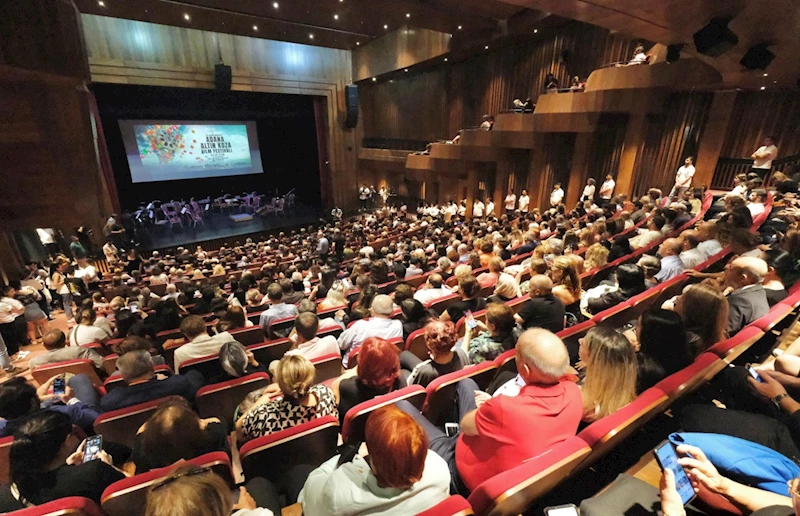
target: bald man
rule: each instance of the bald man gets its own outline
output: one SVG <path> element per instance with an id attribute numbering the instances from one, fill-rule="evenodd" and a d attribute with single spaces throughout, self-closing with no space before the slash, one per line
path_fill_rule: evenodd
<path id="1" fill-rule="evenodd" d="M 554 333 L 560 332 L 564 328 L 565 304 L 552 294 L 553 284 L 551 279 L 544 275 L 533 275 L 529 283 L 530 289 L 530 299 L 524 303 L 520 310 L 514 317 L 516 322 L 525 328 L 544 328 Z"/>
<path id="2" fill-rule="evenodd" d="M 733 260 L 724 272 L 724 286 L 732 291 L 728 294 L 729 314 L 727 330 L 728 334 L 732 336 L 747 325 L 769 312 L 769 305 L 762 284 L 768 271 L 768 265 L 764 260 L 754 257 L 740 257 Z"/>
<path id="3" fill-rule="evenodd" d="M 392 299 L 387 295 L 379 295 L 374 298 L 370 311 L 371 315 L 369 319 L 362 319 L 357 321 L 339 336 L 338 343 L 343 355 L 343 366 L 347 367 L 350 352 L 360 347 L 365 340 L 370 337 L 379 337 L 384 339 L 403 338 L 402 322 L 391 317 L 394 307 Z"/>
<path id="4" fill-rule="evenodd" d="M 681 249 L 680 258 L 684 265 L 688 269 L 693 269 L 706 260 L 705 254 L 697 248 L 700 242 L 698 231 L 694 230 L 686 230 L 681 235 L 681 241 L 682 245 Z"/>
<path id="5" fill-rule="evenodd" d="M 451 474 L 451 491 L 465 495 L 489 478 L 515 467 L 575 435 L 583 413 L 581 393 L 576 384 L 562 379 L 569 369 L 569 356 L 563 343 L 555 334 L 543 329 L 531 329 L 521 335 L 516 346 L 516 360 L 520 381 L 523 385 L 516 397 L 502 395 L 493 397 L 479 391 L 476 383 L 471 379 L 462 380 L 456 386 L 458 412 L 456 421 L 460 421 L 460 433 L 448 437 L 409 403 L 401 402 L 397 406 L 412 415 L 426 431 L 429 439 L 429 448 L 448 461 Z"/>
<path id="6" fill-rule="evenodd" d="M 681 274 L 686 268 L 679 255 L 682 249 L 682 243 L 680 239 L 674 238 L 668 238 L 658 247 L 658 253 L 661 257 L 661 270 L 653 277 L 660 283 L 665 282 Z"/>
<path id="7" fill-rule="evenodd" d="M 714 222 L 709 221 L 702 223 L 697 227 L 698 235 L 700 242 L 698 245 L 698 249 L 703 253 L 706 259 L 708 259 L 720 252 L 723 248 L 717 238 L 718 232 L 718 225 Z"/>
<path id="8" fill-rule="evenodd" d="M 441 274 L 435 271 L 434 273 L 430 274 L 424 288 L 421 288 L 415 292 L 413 297 L 423 305 L 437 299 L 451 295 L 452 293 L 450 288 L 443 284 L 443 278 Z"/>

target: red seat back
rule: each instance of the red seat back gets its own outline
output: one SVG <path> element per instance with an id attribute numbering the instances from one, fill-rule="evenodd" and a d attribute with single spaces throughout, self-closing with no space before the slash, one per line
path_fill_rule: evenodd
<path id="1" fill-rule="evenodd" d="M 11 512 L 6 514 L 17 516 L 105 516 L 106 514 L 96 503 L 89 499 L 81 497 L 67 497 L 43 504 Z"/>
<path id="2" fill-rule="evenodd" d="M 289 317 L 278 319 L 271 322 L 268 327 L 267 336 L 270 339 L 275 339 L 284 338 L 288 336 L 294 326 L 296 315 L 294 315 Z"/>
<path id="3" fill-rule="evenodd" d="M 132 448 L 138 430 L 149 418 L 157 409 L 159 405 L 169 398 L 165 397 L 159 399 L 125 408 L 104 413 L 97 417 L 94 423 L 94 429 L 96 433 L 101 434 L 110 442 L 115 442 Z"/>
<path id="4" fill-rule="evenodd" d="M 264 342 L 246 347 L 248 351 L 252 352 L 256 359 L 260 363 L 269 364 L 274 360 L 280 360 L 286 352 L 291 348 L 292 344 L 288 338 Z"/>
<path id="5" fill-rule="evenodd" d="M 228 331 L 234 339 L 243 345 L 246 346 L 260 343 L 265 341 L 265 335 L 263 329 L 257 325 L 249 327 L 232 330 Z"/>
<path id="6" fill-rule="evenodd" d="M 459 294 L 454 294 L 452 295 L 433 300 L 425 305 L 426 308 L 432 310 L 440 315 L 448 308 L 462 299 Z"/>
<path id="7" fill-rule="evenodd" d="M 9 468 L 9 464 L 10 448 L 13 442 L 13 436 L 7 436 L 9 437 L 0 438 L 0 485 L 4 485 L 10 483 Z"/>
<path id="8" fill-rule="evenodd" d="M 315 383 L 319 384 L 338 377 L 342 374 L 342 363 L 341 356 L 337 353 L 333 353 L 324 356 L 315 358 L 311 361 L 315 368 L 316 373 L 315 378 Z"/>
<path id="9" fill-rule="evenodd" d="M 344 417 L 342 428 L 342 436 L 345 443 L 356 443 L 364 441 L 364 433 L 367 418 L 371 412 L 381 407 L 396 403 L 397 401 L 404 400 L 408 401 L 417 408 L 421 408 L 424 402 L 426 394 L 425 389 L 418 385 L 413 385 L 377 397 L 365 402 L 359 404 L 351 408 Z"/>
<path id="10" fill-rule="evenodd" d="M 219 353 L 191 359 L 183 361 L 178 367 L 176 372 L 179 374 L 186 374 L 187 372 L 192 370 L 200 372 L 204 378 L 209 379 L 212 375 L 224 373 L 219 358 Z"/>
<path id="11" fill-rule="evenodd" d="M 268 373 L 255 373 L 244 377 L 205 386 L 198 390 L 196 397 L 196 402 L 200 416 L 204 418 L 216 417 L 227 424 L 227 428 L 232 429 L 234 422 L 234 411 L 250 392 L 263 388 L 270 384 L 270 379 Z"/>
<path id="12" fill-rule="evenodd" d="M 103 383 L 98 376 L 93 362 L 88 359 L 78 359 L 42 365 L 35 367 L 30 371 L 33 378 L 39 385 L 43 385 L 52 377 L 66 373 L 79 374 L 85 374 L 91 381 L 93 385 L 102 386 Z"/>
<path id="13" fill-rule="evenodd" d="M 464 498 L 459 495 L 451 495 L 443 501 L 431 508 L 417 514 L 417 516 L 466 516 L 474 514 L 471 505 Z"/>
<path id="14" fill-rule="evenodd" d="M 477 383 L 481 390 L 485 390 L 488 385 L 494 377 L 497 369 L 494 363 L 490 361 L 465 367 L 464 369 L 440 376 L 432 381 L 426 388 L 426 398 L 423 410 L 427 419 L 438 426 L 444 426 L 448 417 L 453 413 L 456 387 L 458 382 L 467 378 L 471 378 Z"/>
<path id="15" fill-rule="evenodd" d="M 104 382 L 103 386 L 107 393 L 114 389 L 125 385 L 125 382 L 119 372 L 113 372 Z M 172 376 L 173 372 L 169 366 L 165 364 L 162 364 L 154 366 L 154 372 L 157 374 L 162 374 L 168 376 Z"/>
<path id="16" fill-rule="evenodd" d="M 239 453 L 245 478 L 263 477 L 275 483 L 279 483 L 286 478 L 293 467 L 301 464 L 316 467 L 336 455 L 339 430 L 339 422 L 335 416 L 325 416 L 248 442 L 241 447 Z"/>
<path id="17" fill-rule="evenodd" d="M 428 350 L 426 346 L 425 335 L 425 328 L 422 328 L 411 333 L 406 340 L 404 348 L 409 351 L 422 360 L 428 359 Z"/>

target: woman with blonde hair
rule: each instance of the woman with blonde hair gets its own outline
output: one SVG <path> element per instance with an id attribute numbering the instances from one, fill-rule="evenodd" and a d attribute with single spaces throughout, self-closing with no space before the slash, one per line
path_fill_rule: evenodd
<path id="1" fill-rule="evenodd" d="M 311 420 L 329 415 L 339 416 L 333 392 L 322 384 L 314 385 L 316 371 L 311 361 L 300 355 L 286 355 L 279 361 L 275 373 L 275 379 L 282 394 L 282 398 L 273 400 L 274 392 L 268 392 L 235 423 L 237 438 L 242 442 L 283 430 Z"/>
<path id="2" fill-rule="evenodd" d="M 727 338 L 726 331 L 729 309 L 727 298 L 714 288 L 708 285 L 701 283 L 689 286 L 676 301 L 675 310 L 680 316 L 687 334 L 687 349 L 694 359 L 713 345 Z"/>
<path id="3" fill-rule="evenodd" d="M 586 251 L 584 261 L 584 268 L 588 271 L 602 267 L 606 265 L 609 253 L 609 250 L 600 243 L 594 243 L 589 246 Z"/>
<path id="4" fill-rule="evenodd" d="M 637 360 L 633 346 L 622 334 L 611 328 L 603 327 L 595 327 L 590 330 L 584 338 L 580 339 L 579 357 L 585 369 L 585 376 L 581 388 L 584 410 L 584 422 L 591 422 L 612 414 L 632 401 L 636 398 Z"/>
<path id="5" fill-rule="evenodd" d="M 496 284 L 501 274 L 505 268 L 505 262 L 498 256 L 493 256 L 488 263 L 488 271 L 480 274 L 477 278 L 482 287 L 491 287 Z"/>
<path id="6" fill-rule="evenodd" d="M 566 311 L 572 313 L 580 313 L 580 307 L 579 306 L 582 292 L 581 289 L 581 280 L 574 263 L 571 259 L 565 256 L 559 256 L 553 262 L 551 270 L 551 274 L 554 285 L 552 292 L 554 296 L 562 301 L 565 306 Z"/>
<path id="7" fill-rule="evenodd" d="M 499 275 L 492 297 L 491 295 L 487 300 L 487 303 L 504 303 L 521 296 L 520 288 L 515 278 L 509 274 L 503 273 Z"/>
<path id="8" fill-rule="evenodd" d="M 336 280 L 329 289 L 325 298 L 318 304 L 318 310 L 324 310 L 336 307 L 342 307 L 348 305 L 346 297 L 346 289 L 344 284 L 341 280 Z"/>

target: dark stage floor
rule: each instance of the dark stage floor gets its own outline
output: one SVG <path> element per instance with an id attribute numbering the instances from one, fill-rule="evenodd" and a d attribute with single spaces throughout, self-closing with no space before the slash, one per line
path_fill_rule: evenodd
<path id="1" fill-rule="evenodd" d="M 222 239 L 237 236 L 245 236 L 261 232 L 287 228 L 292 228 L 318 222 L 321 215 L 320 209 L 302 205 L 297 205 L 292 213 L 288 213 L 283 216 L 271 214 L 266 216 L 254 215 L 252 221 L 234 222 L 228 217 L 232 214 L 240 213 L 236 209 L 222 213 L 217 211 L 206 212 L 205 218 L 205 224 L 198 224 L 196 228 L 185 222 L 183 228 L 177 225 L 171 230 L 169 226 L 153 227 L 147 230 L 139 230 L 136 236 L 142 250 L 154 250 L 203 242 L 216 239 Z"/>

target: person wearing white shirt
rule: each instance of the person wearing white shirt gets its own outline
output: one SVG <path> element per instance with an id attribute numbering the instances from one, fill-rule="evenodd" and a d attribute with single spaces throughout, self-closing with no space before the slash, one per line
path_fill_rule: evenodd
<path id="1" fill-rule="evenodd" d="M 523 190 L 519 198 L 519 209 L 522 214 L 528 213 L 529 209 L 530 199 L 527 194 L 526 190 Z"/>
<path id="2" fill-rule="evenodd" d="M 677 170 L 675 183 L 669 195 L 671 200 L 675 200 L 681 198 L 686 191 L 691 185 L 692 179 L 695 173 L 695 168 L 693 164 L 693 159 L 691 156 L 686 158 L 684 165 Z"/>
<path id="3" fill-rule="evenodd" d="M 581 196 L 581 201 L 593 201 L 596 189 L 596 182 L 594 178 L 589 178 Z"/>
<path id="4" fill-rule="evenodd" d="M 551 206 L 555 207 L 559 205 L 563 202 L 564 192 L 559 182 L 554 185 L 553 191 L 551 192 L 550 201 Z"/>
<path id="5" fill-rule="evenodd" d="M 751 192 L 750 199 L 751 202 L 747 204 L 747 207 L 750 212 L 753 219 L 764 212 L 766 208 L 764 203 L 766 200 L 767 195 L 765 189 L 756 189 Z"/>
<path id="6" fill-rule="evenodd" d="M 104 244 L 102 249 L 108 263 L 111 264 L 115 263 L 119 261 L 119 250 L 110 239 Z"/>
<path id="7" fill-rule="evenodd" d="M 760 147 L 750 156 L 754 161 L 752 167 L 752 171 L 758 174 L 761 179 L 763 180 L 768 172 L 772 167 L 773 161 L 777 156 L 778 150 L 772 137 L 766 137 L 761 147 Z"/>
<path id="8" fill-rule="evenodd" d="M 433 273 L 429 275 L 427 283 L 427 288 L 421 288 L 414 294 L 413 298 L 424 305 L 434 300 L 442 298 L 451 295 L 452 293 L 450 288 L 443 284 L 443 279 L 440 273 Z"/>
<path id="9" fill-rule="evenodd" d="M 457 212 L 460 217 L 464 217 L 466 214 L 466 201 L 462 201 L 458 207 L 458 208 Z"/>
<path id="10" fill-rule="evenodd" d="M 332 334 L 321 338 L 316 336 L 319 328 L 319 320 L 315 313 L 305 312 L 298 315 L 295 321 L 295 328 L 296 344 L 285 354 L 297 354 L 311 360 L 333 354 L 339 355 L 339 347 L 336 338 Z"/>
<path id="11" fill-rule="evenodd" d="M 494 214 L 494 210 L 495 206 L 493 201 L 489 198 L 487 198 L 486 205 L 486 216 L 488 217 L 492 217 L 496 214 Z"/>
<path id="12" fill-rule="evenodd" d="M 83 258 L 77 261 L 77 266 L 74 273 L 74 277 L 82 279 L 84 283 L 87 287 L 94 283 L 98 283 L 100 280 L 98 276 L 96 268 L 88 263 L 87 259 Z"/>
<path id="13" fill-rule="evenodd" d="M 612 175 L 608 174 L 605 181 L 601 185 L 599 194 L 601 201 L 601 207 L 604 207 L 612 197 L 615 186 L 615 182 Z"/>
<path id="14" fill-rule="evenodd" d="M 510 189 L 504 201 L 504 207 L 509 218 L 513 213 L 515 209 L 516 201 L 516 195 Z"/>
<path id="15" fill-rule="evenodd" d="M 69 346 L 82 346 L 91 343 L 97 342 L 102 344 L 109 340 L 111 335 L 106 329 L 96 326 L 97 315 L 94 309 L 90 308 L 81 309 L 80 316 L 80 323 L 69 331 Z"/>
<path id="16" fill-rule="evenodd" d="M 213 336 L 208 335 L 204 319 L 196 315 L 192 315 L 184 319 L 180 325 L 180 330 L 188 342 L 182 345 L 175 350 L 174 357 L 175 371 L 178 372 L 180 365 L 188 360 L 218 354 L 223 344 L 235 341 L 232 335 L 226 331 L 221 332 Z"/>
<path id="17" fill-rule="evenodd" d="M 473 204 L 473 217 L 480 218 L 482 218 L 484 214 L 485 205 L 478 199 L 476 199 Z"/>
<path id="18" fill-rule="evenodd" d="M 704 252 L 698 248 L 700 242 L 698 232 L 694 230 L 688 230 L 683 232 L 681 236 L 682 244 L 682 250 L 679 256 L 686 269 L 693 269 L 707 259 Z"/>
<path id="19" fill-rule="evenodd" d="M 402 321 L 390 318 L 394 307 L 392 298 L 382 294 L 375 297 L 370 310 L 371 318 L 358 320 L 338 337 L 338 344 L 343 356 L 343 365 L 347 367 L 350 352 L 354 349 L 359 348 L 368 337 L 378 337 L 388 340 L 394 338 L 402 338 L 403 334 Z"/>

